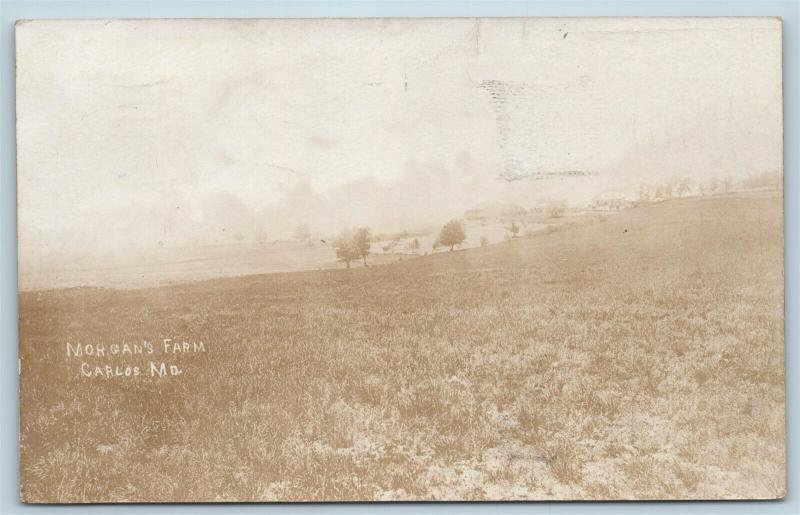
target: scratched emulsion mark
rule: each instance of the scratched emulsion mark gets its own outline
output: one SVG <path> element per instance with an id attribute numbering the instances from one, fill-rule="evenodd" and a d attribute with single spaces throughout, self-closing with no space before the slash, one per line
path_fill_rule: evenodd
<path id="1" fill-rule="evenodd" d="M 496 80 L 485 80 L 480 83 L 480 88 L 488 93 L 494 111 L 497 130 L 497 142 L 503 153 L 505 160 L 504 173 L 510 175 L 518 174 L 523 171 L 524 164 L 513 156 L 514 141 L 512 141 L 514 136 L 512 112 L 519 112 L 514 108 L 519 108 L 519 104 L 528 104 L 532 102 L 527 93 L 528 86 L 524 84 L 518 84 Z"/>
<path id="2" fill-rule="evenodd" d="M 596 176 L 599 172 L 576 170 L 569 170 L 560 172 L 556 171 L 512 171 L 507 169 L 497 175 L 497 179 L 509 182 L 525 179 L 541 180 L 570 178 Z"/>
<path id="3" fill-rule="evenodd" d="M 598 137 L 582 126 L 576 125 L 574 119 L 567 123 L 559 113 L 559 106 L 547 101 L 548 95 L 540 94 L 564 88 L 558 84 L 538 84 L 491 79 L 482 81 L 478 86 L 487 93 L 494 111 L 497 133 L 497 142 L 504 159 L 504 169 L 496 175 L 498 179 L 511 182 L 522 179 L 545 180 L 574 178 L 596 176 L 598 172 L 571 168 L 561 169 L 548 169 L 543 163 L 547 148 L 550 144 L 554 132 L 567 135 L 571 132 L 582 134 L 582 146 L 587 147 L 596 147 L 599 142 Z M 583 89 L 587 85 L 579 84 L 579 88 Z"/>

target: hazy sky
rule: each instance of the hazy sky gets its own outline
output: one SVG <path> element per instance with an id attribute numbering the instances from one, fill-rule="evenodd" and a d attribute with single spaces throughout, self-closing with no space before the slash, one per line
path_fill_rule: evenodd
<path id="1" fill-rule="evenodd" d="M 696 179 L 782 169 L 780 21 L 773 19 L 635 19 L 261 20 L 32 22 L 17 26 L 20 252 L 40 252 L 44 244 L 55 254 L 75 245 L 91 251 L 206 242 L 258 226 L 271 237 L 283 237 L 299 222 L 325 234 L 347 225 L 371 225 L 376 231 L 436 224 L 484 201 L 501 200 L 529 206 L 546 197 L 580 202 L 608 189 L 627 188 L 679 174 Z M 506 182 L 499 176 L 550 176 Z M 558 175 L 568 171 L 588 172 L 583 178 Z"/>

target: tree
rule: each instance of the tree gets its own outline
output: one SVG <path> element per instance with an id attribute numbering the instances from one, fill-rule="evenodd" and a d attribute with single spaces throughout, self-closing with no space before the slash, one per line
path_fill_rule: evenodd
<path id="1" fill-rule="evenodd" d="M 297 226 L 294 230 L 294 238 L 300 240 L 306 240 L 310 238 L 310 231 L 307 225 L 303 224 Z"/>
<path id="2" fill-rule="evenodd" d="M 725 176 L 723 180 L 722 186 L 724 194 L 725 193 L 727 193 L 731 191 L 733 184 L 733 179 L 729 176 Z"/>
<path id="3" fill-rule="evenodd" d="M 346 229 L 341 232 L 334 241 L 334 245 L 336 250 L 336 256 L 338 261 L 345 263 L 349 270 L 351 262 L 357 260 L 360 256 L 360 251 L 354 244 L 354 235 L 352 231 Z"/>
<path id="4" fill-rule="evenodd" d="M 549 218 L 558 218 L 562 217 L 565 213 L 565 206 L 560 203 L 552 203 L 545 207 L 545 215 Z"/>
<path id="5" fill-rule="evenodd" d="M 466 238 L 465 229 L 463 223 L 458 220 L 452 220 L 445 224 L 441 230 L 439 238 L 439 241 L 442 245 L 450 247 L 451 252 L 455 246 L 461 244 Z"/>
<path id="6" fill-rule="evenodd" d="M 484 236 L 483 235 L 480 239 L 480 243 L 481 247 L 488 245 L 488 238 Z"/>
<path id="7" fill-rule="evenodd" d="M 684 177 L 678 178 L 677 187 L 677 195 L 680 199 L 682 197 L 690 191 L 690 183 L 688 179 Z"/>
<path id="8" fill-rule="evenodd" d="M 639 189 L 638 195 L 639 199 L 639 201 L 644 202 L 646 202 L 650 200 L 650 193 L 649 188 L 646 184 L 642 183 L 641 182 Z"/>
<path id="9" fill-rule="evenodd" d="M 416 253 L 420 248 L 420 243 L 418 239 L 414 238 L 409 244 L 409 248 L 412 252 Z"/>
<path id="10" fill-rule="evenodd" d="M 370 253 L 371 243 L 372 239 L 370 231 L 368 228 L 359 228 L 353 236 L 353 246 L 363 261 L 364 266 L 367 266 L 366 258 Z"/>
<path id="11" fill-rule="evenodd" d="M 513 220 L 508 230 L 512 235 L 513 238 L 516 238 L 520 230 L 520 228 Z"/>
<path id="12" fill-rule="evenodd" d="M 713 194 L 717 193 L 719 188 L 719 181 L 718 177 L 714 176 L 710 181 L 709 186 L 709 191 L 712 195 Z"/>

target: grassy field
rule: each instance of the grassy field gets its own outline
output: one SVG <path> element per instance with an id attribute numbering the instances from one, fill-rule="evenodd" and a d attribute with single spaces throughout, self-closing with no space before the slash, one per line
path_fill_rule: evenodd
<path id="1" fill-rule="evenodd" d="M 21 293 L 20 297 L 21 417 L 21 497 L 29 502 L 133 501 L 492 499 L 776 497 L 784 494 L 783 253 L 781 194 L 759 194 L 673 201 L 631 209 L 600 222 L 471 249 L 364 268 L 249 276 L 143 290 L 77 289 Z M 120 378 L 81 377 L 80 359 L 66 357 L 67 340 L 91 344 L 154 343 L 153 356 L 84 358 L 91 365 L 145 364 L 152 359 L 178 364 L 180 376 Z M 163 355 L 163 338 L 203 342 L 206 351 Z"/>

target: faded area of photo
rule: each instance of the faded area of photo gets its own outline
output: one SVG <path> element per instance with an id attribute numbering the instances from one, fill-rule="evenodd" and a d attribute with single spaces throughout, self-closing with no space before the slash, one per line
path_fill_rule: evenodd
<path id="1" fill-rule="evenodd" d="M 21 22 L 17 27 L 20 421 L 20 497 L 27 503 L 279 501 L 771 499 L 785 495 L 781 21 L 763 18 L 603 19 L 122 20 Z"/>

